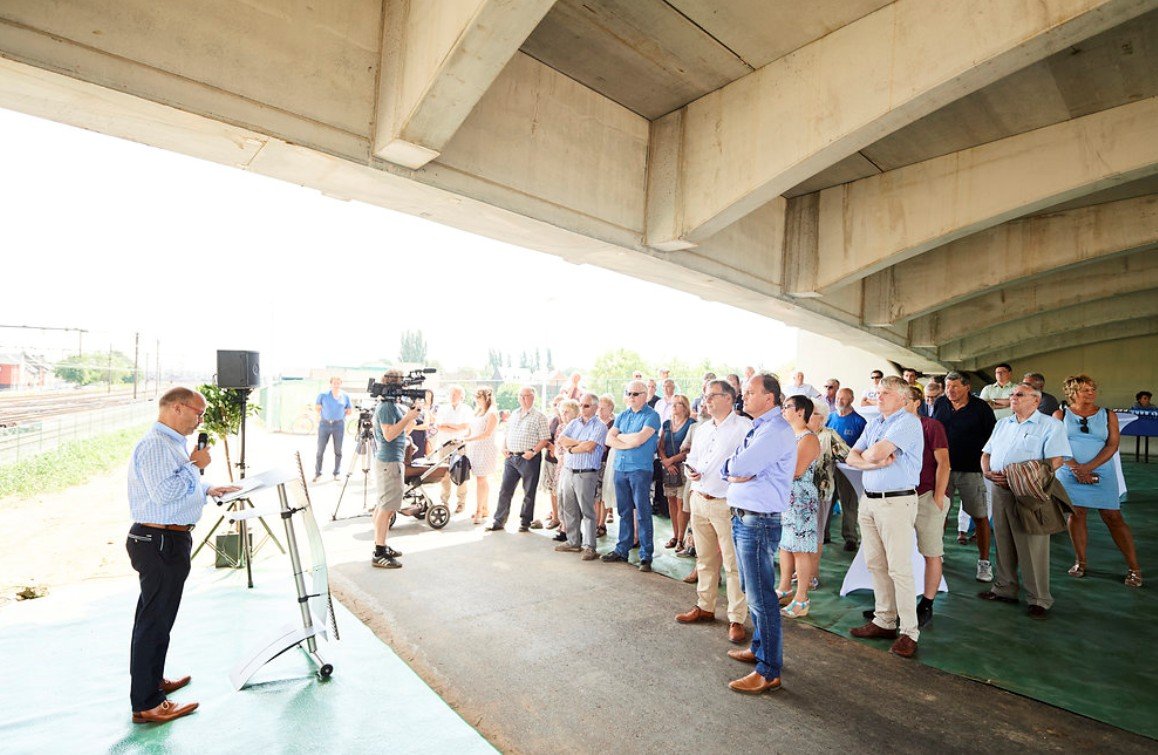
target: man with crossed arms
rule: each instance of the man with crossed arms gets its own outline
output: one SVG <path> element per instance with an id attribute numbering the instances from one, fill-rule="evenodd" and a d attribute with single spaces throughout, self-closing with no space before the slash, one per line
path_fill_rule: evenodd
<path id="1" fill-rule="evenodd" d="M 732 535 L 731 517 L 727 497 L 729 484 L 719 475 L 724 463 L 741 444 L 752 425 L 752 421 L 733 412 L 736 391 L 727 381 L 715 380 L 709 383 L 705 399 L 711 418 L 701 424 L 694 435 L 686 464 L 690 487 L 691 524 L 696 544 L 697 605 L 690 610 L 675 617 L 679 623 L 714 622 L 718 592 L 718 575 L 722 564 L 725 573 L 728 604 L 729 640 L 737 645 L 748 637 L 744 625 L 748 615 L 748 603 L 741 587 Z"/>

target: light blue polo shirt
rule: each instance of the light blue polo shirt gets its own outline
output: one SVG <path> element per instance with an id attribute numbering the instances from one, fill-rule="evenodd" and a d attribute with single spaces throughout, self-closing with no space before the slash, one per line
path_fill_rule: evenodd
<path id="1" fill-rule="evenodd" d="M 643 471 L 652 471 L 654 458 L 656 454 L 661 423 L 660 415 L 653 409 L 645 404 L 638 413 L 629 409 L 620 413 L 613 426 L 622 434 L 639 432 L 645 427 L 652 427 L 654 432 L 650 438 L 639 447 L 627 450 L 617 450 L 615 456 L 615 471 L 620 472 Z"/>
<path id="2" fill-rule="evenodd" d="M 1019 422 L 1015 414 L 999 420 L 982 452 L 990 454 L 990 472 L 1001 472 L 1007 464 L 1058 457 L 1069 458 L 1073 455 L 1063 422 L 1035 411 L 1028 419 Z"/>
<path id="3" fill-rule="evenodd" d="M 916 415 L 902 409 L 886 417 L 879 415 L 870 421 L 853 448 L 862 452 L 880 440 L 887 440 L 895 446 L 894 463 L 886 467 L 865 471 L 862 478 L 866 492 L 881 493 L 891 491 L 918 488 L 924 452 L 924 435 L 920 420 Z"/>

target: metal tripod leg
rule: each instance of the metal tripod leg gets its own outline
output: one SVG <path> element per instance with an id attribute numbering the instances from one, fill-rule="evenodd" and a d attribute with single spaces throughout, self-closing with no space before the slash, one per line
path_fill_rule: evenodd
<path id="1" fill-rule="evenodd" d="M 364 515 L 366 507 L 369 486 L 370 460 L 371 455 L 376 453 L 376 441 L 372 438 L 359 437 L 354 456 L 350 462 L 341 490 L 331 517 L 331 521 L 337 521 L 338 513 L 348 485 L 350 478 L 359 462 L 363 472 L 363 513 L 354 516 Z"/>

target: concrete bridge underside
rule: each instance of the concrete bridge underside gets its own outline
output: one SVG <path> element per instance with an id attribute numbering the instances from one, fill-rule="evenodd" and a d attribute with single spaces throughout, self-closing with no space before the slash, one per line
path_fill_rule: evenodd
<path id="1" fill-rule="evenodd" d="M 295 0 L 6 0 L 0 7 L 0 106 L 314 187 L 326 194 L 388 207 L 587 264 L 602 266 L 767 315 L 919 369 L 983 369 L 997 361 L 1026 360 L 1063 370 L 1118 365 L 1131 384 L 1158 382 L 1158 278 L 1158 0 L 734 0 L 334 0 L 313 4 Z"/>

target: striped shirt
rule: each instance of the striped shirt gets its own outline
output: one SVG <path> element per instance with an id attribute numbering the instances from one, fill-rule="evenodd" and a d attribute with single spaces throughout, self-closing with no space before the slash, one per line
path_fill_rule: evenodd
<path id="1" fill-rule="evenodd" d="M 163 423 L 157 422 L 138 443 L 132 454 L 128 479 L 128 495 L 131 515 L 134 522 L 147 523 L 188 525 L 197 523 L 201 516 L 209 485 L 203 482 L 198 467 L 190 460 L 185 437 Z"/>
<path id="2" fill-rule="evenodd" d="M 546 416 L 535 408 L 525 411 L 520 408 L 510 415 L 506 432 L 506 447 L 509 452 L 520 454 L 534 449 L 541 441 L 550 439 L 549 422 Z"/>
<path id="3" fill-rule="evenodd" d="M 562 435 L 573 440 L 581 442 L 592 441 L 596 443 L 594 450 L 584 453 L 567 453 L 564 458 L 565 469 L 576 470 L 598 470 L 603 460 L 603 450 L 606 443 L 607 427 L 596 415 L 589 420 L 585 421 L 580 417 L 573 420 L 563 429 Z"/>

